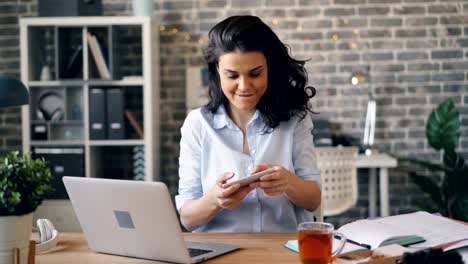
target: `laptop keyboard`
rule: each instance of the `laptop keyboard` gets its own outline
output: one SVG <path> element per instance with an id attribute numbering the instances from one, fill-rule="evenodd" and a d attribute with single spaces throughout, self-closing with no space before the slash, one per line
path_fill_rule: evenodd
<path id="1" fill-rule="evenodd" d="M 206 250 L 195 248 L 188 248 L 190 257 L 195 257 L 203 254 L 212 252 L 212 250 Z"/>

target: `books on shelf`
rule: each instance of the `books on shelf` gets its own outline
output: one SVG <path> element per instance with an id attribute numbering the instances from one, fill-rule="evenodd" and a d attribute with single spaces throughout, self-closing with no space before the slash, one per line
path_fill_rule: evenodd
<path id="1" fill-rule="evenodd" d="M 109 79 L 111 78 L 109 70 L 104 59 L 104 57 L 102 52 L 101 47 L 96 37 L 96 36 L 89 32 L 87 32 L 87 41 L 98 70 L 99 74 L 102 79 Z"/>
<path id="2" fill-rule="evenodd" d="M 451 249 L 463 247 L 468 239 L 468 226 L 450 219 L 425 212 L 416 212 L 412 213 L 380 218 L 360 220 L 346 224 L 339 228 L 338 231 L 344 234 L 348 239 L 358 243 L 368 245 L 373 249 L 387 245 L 396 244 L 418 248 L 442 247 L 446 249 L 449 244 Z M 342 253 L 346 253 L 366 249 L 347 242 Z M 297 240 L 291 240 L 286 243 L 286 247 L 293 250 L 298 251 Z M 337 246 L 339 241 L 335 240 L 333 244 Z"/>

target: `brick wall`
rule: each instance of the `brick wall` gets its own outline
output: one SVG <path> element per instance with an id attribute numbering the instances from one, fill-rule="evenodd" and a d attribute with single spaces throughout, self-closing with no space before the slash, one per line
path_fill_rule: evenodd
<path id="1" fill-rule="evenodd" d="M 18 18 L 21 16 L 32 16 L 35 12 L 35 3 L 31 0 L 2 0 L 0 3 L 0 74 L 8 74 L 20 78 L 20 68 L 19 33 Z M 5 153 L 10 150 L 21 149 L 21 116 L 20 107 L 4 109 L 0 108 L 0 156 L 4 156 Z"/>
<path id="2" fill-rule="evenodd" d="M 429 148 L 424 135 L 425 120 L 431 109 L 447 97 L 452 97 L 461 113 L 462 121 L 462 139 L 458 149 L 468 157 L 468 47 L 468 2 L 461 0 L 176 0 L 156 1 L 154 14 L 160 17 L 165 30 L 161 32 L 161 121 L 161 150 L 162 178 L 175 189 L 177 179 L 179 130 L 185 115 L 185 82 L 184 71 L 187 66 L 202 63 L 201 48 L 208 30 L 217 22 L 232 14 L 251 14 L 259 16 L 272 27 L 284 42 L 289 44 L 293 55 L 299 58 L 311 60 L 307 63 L 310 83 L 318 89 L 317 96 L 312 100 L 315 110 L 339 124 L 343 133 L 360 138 L 363 131 L 365 110 L 369 92 L 373 93 L 378 103 L 376 145 L 383 150 L 400 155 L 407 155 L 437 161 L 441 159 L 440 155 Z M 3 0 L 0 4 L 0 73 L 19 74 L 19 57 L 17 16 L 35 15 L 36 2 L 32 0 Z M 393 214 L 414 210 L 414 202 L 424 198 L 403 174 L 391 169 L 390 186 L 391 209 Z M 0 152 L 21 147 L 20 116 L 18 108 L 0 111 Z M 367 217 L 367 175 L 363 172 L 359 180 L 361 193 L 358 206 L 339 218 L 329 219 L 335 222 L 342 222 L 354 218 Z M 117 0 L 104 0 L 104 15 L 131 15 L 131 1 Z M 351 72 L 359 71 L 369 69 L 371 79 L 368 85 L 353 86 L 348 83 Z"/>

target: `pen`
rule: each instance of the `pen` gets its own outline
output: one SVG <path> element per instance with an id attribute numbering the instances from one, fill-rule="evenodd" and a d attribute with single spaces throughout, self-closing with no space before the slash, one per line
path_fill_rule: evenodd
<path id="1" fill-rule="evenodd" d="M 348 239 L 346 239 L 346 242 L 362 247 L 370 250 L 371 248 L 371 246 L 366 244 L 359 243 L 355 241 Z M 334 236 L 336 239 L 340 239 L 341 237 L 336 235 Z"/>

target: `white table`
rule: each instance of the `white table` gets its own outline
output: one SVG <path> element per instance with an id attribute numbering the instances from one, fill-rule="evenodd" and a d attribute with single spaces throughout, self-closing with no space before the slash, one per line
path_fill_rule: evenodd
<path id="1" fill-rule="evenodd" d="M 359 168 L 366 168 L 370 169 L 369 180 L 369 216 L 373 217 L 377 216 L 376 207 L 376 199 L 377 201 L 376 192 L 376 169 L 380 169 L 379 175 L 380 181 L 380 216 L 389 216 L 389 191 L 388 172 L 388 168 L 393 168 L 397 167 L 397 159 L 394 158 L 386 154 L 374 154 L 370 155 L 360 154 L 358 157 L 356 167 Z"/>

